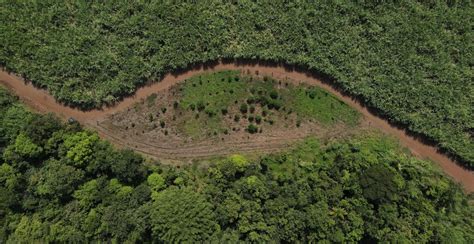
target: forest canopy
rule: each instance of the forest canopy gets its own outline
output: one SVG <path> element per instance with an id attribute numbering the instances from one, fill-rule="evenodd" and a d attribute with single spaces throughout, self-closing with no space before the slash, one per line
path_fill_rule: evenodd
<path id="1" fill-rule="evenodd" d="M 474 242 L 474 209 L 461 189 L 428 162 L 416 159 L 404 153 L 392 139 L 376 134 L 367 134 L 325 143 L 310 138 L 288 151 L 252 159 L 237 154 L 227 158 L 211 160 L 209 166 L 193 165 L 180 168 L 148 160 L 130 150 L 118 150 L 92 132 L 82 129 L 76 122 L 64 124 L 51 115 L 39 115 L 28 111 L 4 90 L 0 88 L 0 243 L 60 242 L 232 242 L 370 242 L 435 242 L 470 243 Z"/>
<path id="2" fill-rule="evenodd" d="M 124 96 L 132 94 L 137 87 L 151 80 L 159 80 L 165 73 L 194 64 L 222 58 L 272 61 L 292 64 L 326 74 L 334 79 L 337 85 L 376 109 L 390 120 L 404 125 L 411 131 L 422 135 L 470 167 L 474 166 L 474 109 L 473 55 L 473 5 L 468 1 L 402 1 L 378 3 L 358 3 L 347 1 L 276 2 L 272 1 L 221 1 L 173 4 L 156 1 L 85 2 L 37 1 L 19 1 L 3 0 L 0 9 L 0 65 L 27 78 L 40 87 L 47 88 L 58 100 L 70 105 L 88 109 L 115 102 Z"/>

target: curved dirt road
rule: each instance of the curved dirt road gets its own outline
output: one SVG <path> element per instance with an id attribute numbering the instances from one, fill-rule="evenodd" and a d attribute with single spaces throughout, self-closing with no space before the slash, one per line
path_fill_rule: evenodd
<path id="1" fill-rule="evenodd" d="M 189 69 L 177 74 L 168 74 L 159 82 L 138 89 L 133 96 L 125 98 L 114 106 L 90 111 L 83 111 L 65 106 L 59 103 L 50 95 L 45 90 L 37 89 L 31 83 L 26 84 L 21 78 L 0 70 L 0 83 L 10 89 L 17 95 L 28 105 L 41 112 L 52 112 L 63 118 L 72 117 L 84 124 L 90 127 L 96 128 L 97 123 L 105 118 L 109 115 L 127 108 L 136 102 L 147 97 L 155 92 L 167 89 L 177 83 L 200 73 L 208 71 L 231 70 L 238 70 L 254 74 L 271 76 L 278 79 L 285 80 L 296 84 L 301 82 L 311 85 L 318 86 L 328 91 L 361 113 L 370 126 L 378 129 L 387 134 L 397 137 L 401 145 L 410 149 L 413 154 L 418 157 L 431 160 L 437 163 L 445 173 L 461 184 L 467 192 L 474 192 L 474 172 L 465 169 L 443 154 L 439 153 L 436 148 L 425 144 L 406 134 L 404 130 L 393 127 L 385 120 L 373 114 L 364 106 L 350 97 L 344 95 L 331 86 L 325 83 L 308 73 L 288 69 L 282 66 L 257 64 L 223 63 L 221 62 L 214 65 Z M 107 135 L 101 134 L 107 139 Z"/>

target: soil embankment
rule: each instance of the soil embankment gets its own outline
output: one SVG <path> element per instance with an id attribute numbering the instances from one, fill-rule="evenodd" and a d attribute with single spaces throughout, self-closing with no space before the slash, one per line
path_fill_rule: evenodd
<path id="1" fill-rule="evenodd" d="M 208 66 L 201 66 L 180 72 L 176 74 L 168 74 L 161 81 L 138 89 L 133 96 L 125 98 L 114 106 L 101 109 L 87 111 L 83 111 L 65 106 L 57 101 L 44 90 L 35 88 L 31 83 L 26 83 L 20 78 L 0 70 L 0 83 L 10 89 L 24 101 L 28 105 L 41 112 L 51 112 L 56 114 L 61 117 L 66 118 L 72 117 L 89 127 L 97 128 L 97 124 L 109 115 L 122 110 L 126 108 L 156 92 L 164 90 L 169 88 L 177 83 L 200 73 L 208 71 L 233 70 L 239 70 L 255 74 L 271 76 L 277 79 L 287 80 L 296 84 L 301 82 L 311 85 L 318 86 L 330 92 L 362 114 L 366 123 L 372 127 L 378 129 L 387 134 L 394 136 L 399 139 L 401 145 L 410 149 L 413 154 L 421 158 L 432 160 L 438 164 L 446 174 L 450 176 L 456 181 L 463 185 L 467 192 L 474 192 L 474 173 L 460 166 L 444 154 L 438 152 L 437 148 L 426 144 L 409 135 L 402 129 L 397 128 L 393 126 L 385 120 L 373 114 L 363 105 L 349 96 L 344 95 L 332 86 L 327 83 L 322 81 L 308 73 L 286 68 L 282 66 L 258 64 L 218 63 Z M 114 140 L 104 133 L 99 133 L 104 137 Z"/>

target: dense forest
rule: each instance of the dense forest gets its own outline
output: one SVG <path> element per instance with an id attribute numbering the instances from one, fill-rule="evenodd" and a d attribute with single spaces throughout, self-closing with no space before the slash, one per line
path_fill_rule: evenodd
<path id="1" fill-rule="evenodd" d="M 397 1 L 393 3 L 357 3 L 346 1 L 275 2 L 271 1 L 221 1 L 173 4 L 154 1 L 85 2 L 81 1 L 20 1 L 2 0 L 0 8 L 0 65 L 27 78 L 40 87 L 46 88 L 59 100 L 70 105 L 91 108 L 113 103 L 121 98 L 134 92 L 137 87 L 150 80 L 158 80 L 164 73 L 193 64 L 222 58 L 260 60 L 287 63 L 323 73 L 335 79 L 338 85 L 370 106 L 379 110 L 381 114 L 436 143 L 444 150 L 457 157 L 468 166 L 474 166 L 474 132 L 473 31 L 473 4 L 469 1 L 428 2 L 422 1 Z"/>
<path id="2" fill-rule="evenodd" d="M 0 243 L 60 242 L 168 242 L 296 242 L 355 242 L 359 241 L 472 243 L 474 239 L 474 209 L 460 188 L 426 162 L 407 156 L 391 139 L 369 134 L 323 144 L 314 139 L 309 139 L 289 151 L 254 159 L 236 155 L 210 162 L 208 166 L 194 165 L 181 168 L 161 165 L 128 150 L 118 150 L 92 132 L 84 130 L 76 123 L 64 124 L 50 115 L 39 115 L 28 111 L 4 90 L 0 89 Z"/>

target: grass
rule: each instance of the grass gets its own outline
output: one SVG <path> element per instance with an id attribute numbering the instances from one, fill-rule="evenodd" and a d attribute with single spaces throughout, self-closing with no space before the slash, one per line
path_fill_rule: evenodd
<path id="1" fill-rule="evenodd" d="M 217 113 L 232 104 L 235 100 L 239 100 L 246 95 L 246 84 L 240 80 L 239 71 L 223 71 L 220 72 L 205 74 L 193 77 L 187 80 L 184 84 L 182 92 L 183 96 L 181 103 L 182 108 L 187 109 L 192 105 L 196 106 L 200 103 L 204 103 L 206 110 Z"/>
<path id="2" fill-rule="evenodd" d="M 195 117 L 190 117 L 184 121 L 184 123 L 181 128 L 185 134 L 189 136 L 193 139 L 198 139 L 204 137 L 208 137 L 216 134 L 220 134 L 224 129 L 222 123 L 221 118 L 216 116 L 210 118 L 205 115 L 200 115 L 199 119 Z"/>
<path id="3" fill-rule="evenodd" d="M 266 117 L 261 114 L 253 113 L 256 107 L 259 107 L 259 111 L 271 111 L 272 117 L 267 119 L 277 122 L 282 120 L 292 113 L 296 113 L 298 120 L 296 127 L 304 120 L 312 120 L 326 126 L 341 122 L 350 125 L 356 125 L 360 117 L 359 113 L 329 93 L 318 87 L 296 86 L 290 85 L 283 87 L 277 86 L 277 81 L 267 78 L 259 79 L 249 76 L 243 76 L 237 71 L 220 71 L 222 72 L 208 73 L 192 77 L 184 82 L 179 88 L 180 92 L 180 98 L 179 105 L 180 109 L 190 112 L 186 114 L 183 123 L 179 126 L 184 133 L 194 139 L 218 134 L 229 128 L 224 123 L 223 116 L 233 111 L 232 118 L 236 115 L 241 116 L 245 114 L 261 118 Z M 241 109 L 244 105 L 248 109 Z"/>
<path id="4" fill-rule="evenodd" d="M 152 94 L 146 98 L 146 103 L 148 107 L 151 107 L 155 105 L 155 102 L 157 98 L 157 94 L 155 93 Z"/>
<path id="5" fill-rule="evenodd" d="M 343 102 L 337 99 L 336 97 L 322 89 L 317 87 L 301 87 L 291 87 L 283 92 L 286 98 L 285 101 L 288 105 L 287 106 L 294 110 L 299 116 L 307 118 L 312 118 L 325 125 L 330 125 L 335 122 L 342 122 L 351 125 L 356 125 L 360 117 L 360 114 Z"/>

